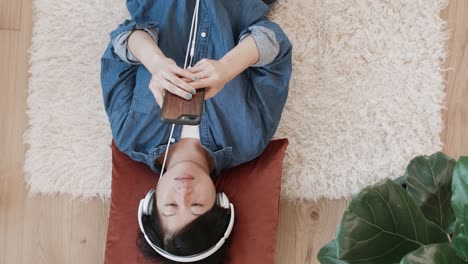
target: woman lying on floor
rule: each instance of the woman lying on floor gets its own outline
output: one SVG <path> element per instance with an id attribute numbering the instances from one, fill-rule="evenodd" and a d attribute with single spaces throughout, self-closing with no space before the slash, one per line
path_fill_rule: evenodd
<path id="1" fill-rule="evenodd" d="M 159 257 L 167 263 L 191 262 L 202 263 L 222 263 L 226 246 L 225 239 L 229 236 L 234 220 L 234 209 L 224 194 L 216 194 L 214 181 L 223 169 L 230 168 L 254 159 L 262 153 L 275 133 L 287 98 L 291 69 L 291 57 L 292 47 L 286 35 L 278 25 L 264 17 L 270 7 L 261 0 L 191 0 L 177 1 L 127 0 L 127 6 L 132 17 L 126 20 L 110 33 L 110 42 L 101 59 L 101 82 L 105 107 L 116 146 L 134 160 L 145 163 L 156 173 L 164 173 L 157 184 L 156 190 L 151 190 L 140 204 L 138 218 L 140 225 L 139 246 L 147 257 Z M 207 88 L 203 112 L 200 124 L 196 126 L 176 125 L 167 156 L 166 171 L 161 171 L 172 125 L 161 122 L 161 108 L 165 92 L 171 92 L 189 101 L 199 88 Z"/>

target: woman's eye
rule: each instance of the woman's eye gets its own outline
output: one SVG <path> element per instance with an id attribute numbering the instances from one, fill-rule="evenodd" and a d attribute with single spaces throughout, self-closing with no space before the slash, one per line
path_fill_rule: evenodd
<path id="1" fill-rule="evenodd" d="M 194 206 L 200 206 L 200 207 L 204 205 L 198 203 L 194 203 L 194 204 L 191 205 Z"/>
<path id="2" fill-rule="evenodd" d="M 174 203 L 168 203 L 170 204 L 166 204 L 166 206 L 174 207 L 178 206 Z"/>

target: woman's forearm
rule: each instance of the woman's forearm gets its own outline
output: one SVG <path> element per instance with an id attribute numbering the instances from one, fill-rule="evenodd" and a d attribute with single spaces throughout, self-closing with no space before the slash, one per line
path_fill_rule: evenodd
<path id="1" fill-rule="evenodd" d="M 229 72 L 230 79 L 232 79 L 245 70 L 245 69 L 258 62 L 260 55 L 257 47 L 255 41 L 252 36 L 248 36 L 242 40 L 239 44 L 222 57 L 220 62 L 226 65 Z"/>
<path id="2" fill-rule="evenodd" d="M 153 65 L 156 59 L 165 57 L 163 53 L 156 43 L 149 34 L 142 30 L 134 30 L 128 38 L 128 48 L 133 55 L 148 69 Z"/>
<path id="3" fill-rule="evenodd" d="M 230 79 L 234 78 L 236 76 L 252 65 L 258 62 L 260 54 L 256 45 L 255 41 L 251 35 L 242 40 L 239 44 L 222 57 L 219 61 L 227 66 L 228 72 Z M 134 30 L 130 35 L 128 39 L 128 47 L 130 51 L 147 69 L 151 69 L 155 62 L 159 58 L 164 58 L 165 56 L 153 39 L 143 30 Z"/>

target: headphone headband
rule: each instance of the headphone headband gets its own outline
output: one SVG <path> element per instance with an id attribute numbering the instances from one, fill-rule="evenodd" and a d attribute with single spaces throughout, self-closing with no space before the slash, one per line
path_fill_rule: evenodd
<path id="1" fill-rule="evenodd" d="M 191 262 L 195 262 L 206 258 L 210 256 L 220 249 L 230 235 L 232 231 L 234 225 L 235 217 L 234 207 L 232 203 L 230 203 L 226 195 L 222 192 L 217 194 L 216 199 L 217 205 L 223 207 L 221 208 L 230 209 L 230 218 L 228 226 L 224 234 L 218 242 L 214 246 L 207 250 L 198 254 L 187 256 L 180 256 L 174 255 L 168 252 L 154 244 L 149 238 L 146 233 L 142 221 L 143 216 L 152 214 L 154 206 L 154 194 L 155 190 L 151 189 L 147 194 L 140 202 L 138 210 L 138 221 L 140 229 L 144 235 L 145 239 L 148 243 L 157 253 L 166 258 L 173 261 L 186 263 Z"/>

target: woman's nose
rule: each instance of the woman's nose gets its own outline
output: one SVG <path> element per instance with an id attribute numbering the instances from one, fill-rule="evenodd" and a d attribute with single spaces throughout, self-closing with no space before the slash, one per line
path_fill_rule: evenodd
<path id="1" fill-rule="evenodd" d="M 191 186 L 180 186 L 177 189 L 176 188 L 177 192 L 184 195 L 185 196 L 187 196 L 191 194 L 193 190 Z"/>
<path id="2" fill-rule="evenodd" d="M 176 191 L 178 194 L 179 198 L 183 204 L 187 204 L 190 200 L 190 199 L 192 192 L 192 188 L 187 186 L 183 186 L 185 187 L 180 187 L 176 189 Z"/>

